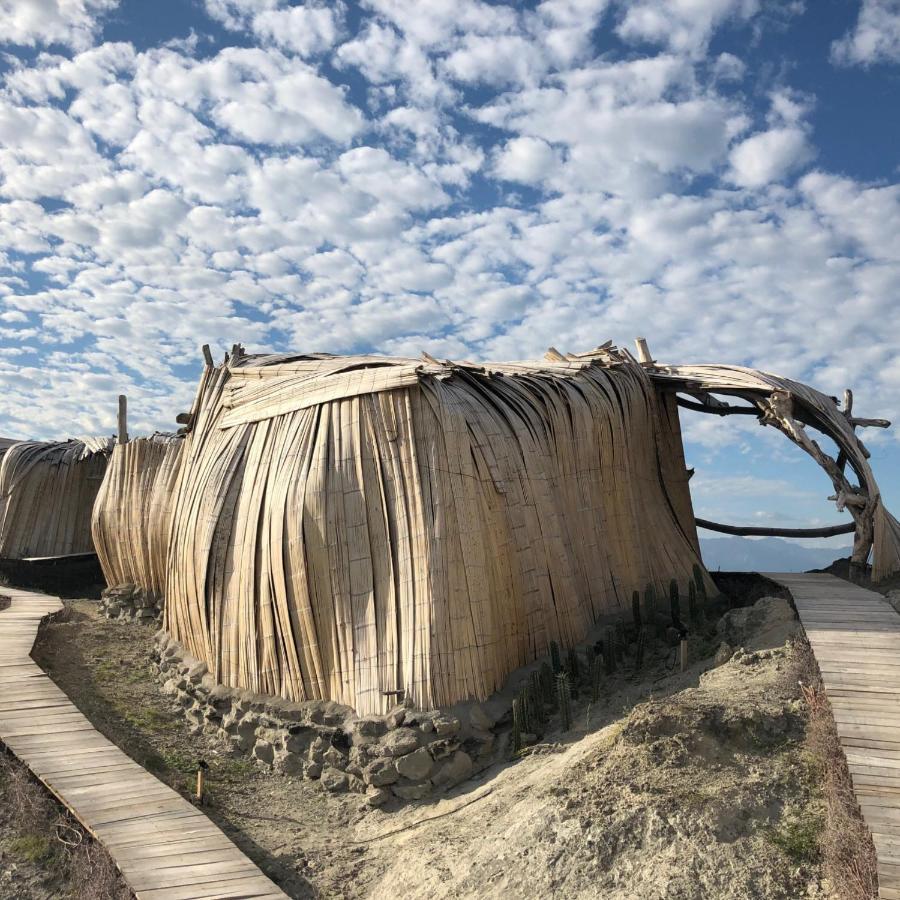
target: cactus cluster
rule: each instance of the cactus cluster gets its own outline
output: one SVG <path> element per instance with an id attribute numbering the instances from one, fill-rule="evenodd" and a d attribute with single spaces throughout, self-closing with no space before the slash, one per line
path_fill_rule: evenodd
<path id="1" fill-rule="evenodd" d="M 549 657 L 531 675 L 529 680 L 513 702 L 513 752 L 517 753 L 522 750 L 523 734 L 542 734 L 548 723 L 548 710 L 559 711 L 562 730 L 570 730 L 572 723 L 572 701 L 578 697 L 579 688 L 589 691 L 591 703 L 599 702 L 604 675 L 611 676 L 625 663 L 629 639 L 634 638 L 634 671 L 638 672 L 644 667 L 648 656 L 652 658 L 656 641 L 670 616 L 660 615 L 659 602 L 655 585 L 648 583 L 643 592 L 633 591 L 631 601 L 633 625 L 627 625 L 621 618 L 606 627 L 597 643 L 588 647 L 583 658 L 575 648 L 567 648 L 564 655 L 557 641 L 549 641 Z M 677 580 L 672 579 L 669 586 L 669 612 L 673 626 L 683 635 L 702 626 L 705 619 L 707 594 L 701 566 L 694 565 L 692 579 L 688 582 L 686 618 L 682 616 L 682 601 Z"/>

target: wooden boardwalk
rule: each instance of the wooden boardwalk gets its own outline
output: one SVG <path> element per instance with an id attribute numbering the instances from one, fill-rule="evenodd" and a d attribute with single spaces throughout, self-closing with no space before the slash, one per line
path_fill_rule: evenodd
<path id="1" fill-rule="evenodd" d="M 888 900 L 900 900 L 900 617 L 882 595 L 829 575 L 764 573 L 790 590 L 819 668 L 864 820 L 872 833 L 878 861 L 879 896 Z"/>
<path id="2" fill-rule="evenodd" d="M 139 900 L 187 900 L 191 898 L 287 898 L 201 811 L 129 758 L 121 750 L 97 732 L 69 699 L 29 657 L 41 619 L 63 608 L 59 599 L 3 586 L 0 596 L 12 598 L 9 607 L 0 610 L 0 739 L 107 849 Z"/>

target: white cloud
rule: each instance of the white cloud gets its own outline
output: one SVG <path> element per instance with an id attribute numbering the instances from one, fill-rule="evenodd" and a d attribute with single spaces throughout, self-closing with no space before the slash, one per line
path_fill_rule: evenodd
<path id="1" fill-rule="evenodd" d="M 15 44 L 28 46 L 43 45 L 60 45 L 83 49 L 91 45 L 100 26 L 99 20 L 102 15 L 118 6 L 118 0 L 0 0 L 0 43 Z"/>
<path id="2" fill-rule="evenodd" d="M 326 7 L 294 6 L 289 8 L 266 10 L 254 16 L 252 24 L 253 31 L 259 36 L 261 40 L 306 56 L 324 52 L 335 44 L 338 37 L 340 27 L 333 10 Z"/>
<path id="3" fill-rule="evenodd" d="M 623 4 L 624 14 L 616 30 L 623 39 L 635 42 L 646 42 L 668 46 L 671 50 L 692 55 L 702 55 L 715 29 L 730 20 L 739 22 L 748 20 L 760 11 L 760 0 L 653 0 L 631 0 Z"/>
<path id="4" fill-rule="evenodd" d="M 305 56 L 311 56 L 323 53 L 333 46 L 339 37 L 344 9 L 344 3 L 310 3 L 289 5 L 279 0 L 205 0 L 207 13 L 232 31 L 248 30 L 264 45 L 273 46 Z"/>
<path id="5" fill-rule="evenodd" d="M 834 62 L 844 65 L 869 65 L 877 63 L 897 63 L 900 59 L 900 2 L 896 0 L 862 0 L 859 16 L 852 30 L 831 45 L 831 57 Z"/>
<path id="6" fill-rule="evenodd" d="M 737 145 L 731 150 L 729 157 L 731 168 L 730 178 L 738 185 L 749 188 L 759 188 L 782 180 L 809 160 L 812 154 L 805 132 L 799 128 L 776 128 L 753 135 Z"/>
<path id="7" fill-rule="evenodd" d="M 519 137 L 508 141 L 497 156 L 494 165 L 494 170 L 498 177 L 510 181 L 516 181 L 528 184 L 542 183 L 557 166 L 559 161 L 557 155 L 547 142 L 539 138 Z"/>
<path id="8" fill-rule="evenodd" d="M 487 35 L 467 34 L 460 45 L 447 58 L 443 66 L 451 78 L 468 83 L 483 83 L 500 86 L 537 84 L 547 68 L 547 61 L 540 49 L 533 41 L 518 35 Z"/>

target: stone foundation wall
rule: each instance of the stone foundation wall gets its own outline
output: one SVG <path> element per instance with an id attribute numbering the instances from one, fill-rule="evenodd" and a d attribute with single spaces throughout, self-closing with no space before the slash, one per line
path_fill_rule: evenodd
<path id="1" fill-rule="evenodd" d="M 152 592 L 132 584 L 126 584 L 105 588 L 101 595 L 99 611 L 107 618 L 138 622 L 148 624 L 159 621 L 162 615 L 163 603 L 162 598 Z"/>
<path id="2" fill-rule="evenodd" d="M 274 697 L 231 689 L 217 684 L 204 663 L 197 661 L 163 630 L 155 638 L 154 660 L 164 693 L 171 698 L 197 730 L 219 738 L 236 754 L 248 754 L 262 766 L 282 774 L 317 779 L 328 792 L 350 791 L 365 795 L 368 804 L 377 807 L 394 800 L 418 800 L 453 787 L 507 754 L 508 733 L 495 734 L 495 719 L 487 707 L 476 703 L 459 705 L 451 711 L 414 711 L 399 704 L 385 716 L 360 717 L 349 707 L 330 701 L 289 702 Z"/>

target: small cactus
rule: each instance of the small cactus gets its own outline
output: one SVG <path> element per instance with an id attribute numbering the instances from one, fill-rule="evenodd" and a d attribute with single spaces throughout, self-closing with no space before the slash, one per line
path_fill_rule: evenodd
<path id="1" fill-rule="evenodd" d="M 533 733 L 533 712 L 531 708 L 530 698 L 528 694 L 527 688 L 522 688 L 517 696 L 521 716 L 521 726 L 523 733 Z"/>
<path id="2" fill-rule="evenodd" d="M 512 734 L 512 752 L 514 755 L 520 752 L 522 748 L 523 720 L 522 704 L 520 698 L 513 699 L 512 708 L 513 723 Z"/>
<path id="3" fill-rule="evenodd" d="M 692 579 L 688 585 L 688 626 L 695 629 L 698 625 L 700 620 L 698 608 L 696 585 Z"/>
<path id="4" fill-rule="evenodd" d="M 707 596 L 706 585 L 701 568 L 698 564 L 694 564 L 693 569 L 693 580 L 696 587 L 698 606 L 698 611 L 701 619 L 705 619 L 706 615 Z"/>
<path id="5" fill-rule="evenodd" d="M 557 697 L 561 720 L 562 730 L 569 731 L 572 723 L 571 702 L 571 695 L 568 675 L 562 671 L 556 678 Z"/>
<path id="6" fill-rule="evenodd" d="M 550 664 L 545 661 L 541 664 L 540 671 L 540 680 L 543 698 L 544 703 L 555 707 L 555 694 L 554 675 Z"/>
<path id="7" fill-rule="evenodd" d="M 551 640 L 549 645 L 552 670 L 554 675 L 559 675 L 562 671 L 562 666 L 559 647 L 556 641 Z"/>
<path id="8" fill-rule="evenodd" d="M 635 590 L 632 596 L 632 611 L 635 627 L 638 632 L 640 632 L 642 628 L 642 619 L 640 599 L 640 595 L 639 591 Z"/>
<path id="9" fill-rule="evenodd" d="M 680 608 L 680 600 L 678 584 L 676 580 L 672 579 L 670 583 L 670 609 L 673 626 L 677 629 L 682 630 Z"/>
<path id="10" fill-rule="evenodd" d="M 657 625 L 657 613 L 656 592 L 653 584 L 648 584 L 645 589 L 644 596 L 644 602 L 647 624 L 651 630 L 655 632 Z"/>
<path id="11" fill-rule="evenodd" d="M 616 671 L 616 642 L 615 629 L 611 626 L 606 629 L 604 640 L 604 644 L 603 653 L 606 671 L 609 676 Z"/>
<path id="12" fill-rule="evenodd" d="M 614 624 L 616 649 L 618 662 L 624 660 L 627 646 L 624 620 L 620 618 Z"/>
<path id="13" fill-rule="evenodd" d="M 645 651 L 646 637 L 645 630 L 641 629 L 638 634 L 636 645 L 634 667 L 635 665 L 635 671 L 640 671 L 643 666 Z"/>
<path id="14" fill-rule="evenodd" d="M 600 657 L 595 655 L 590 662 L 591 699 L 592 704 L 598 702 L 600 698 L 600 689 L 602 682 L 602 676 L 603 672 L 602 665 L 602 661 Z"/>
<path id="15" fill-rule="evenodd" d="M 571 683 L 575 686 L 578 682 L 580 677 L 580 662 L 577 650 L 571 647 L 567 653 L 567 657 L 565 669 L 569 675 Z"/>
<path id="16" fill-rule="evenodd" d="M 546 715 L 544 705 L 543 690 L 540 682 L 540 678 L 537 671 L 532 673 L 529 691 L 532 701 L 532 707 L 535 715 L 536 733 L 542 733 L 546 724 Z"/>

